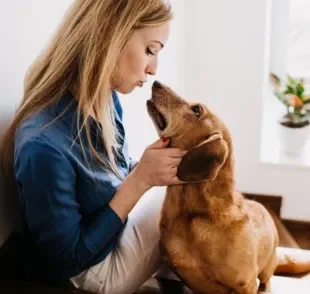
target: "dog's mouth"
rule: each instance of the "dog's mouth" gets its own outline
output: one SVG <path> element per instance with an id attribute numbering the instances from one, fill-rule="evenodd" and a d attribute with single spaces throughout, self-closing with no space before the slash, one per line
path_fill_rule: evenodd
<path id="1" fill-rule="evenodd" d="M 167 122 L 164 116 L 156 107 L 153 101 L 151 100 L 147 100 L 147 105 L 148 111 L 155 124 L 156 124 L 159 130 L 162 131 L 166 128 L 167 124 Z"/>

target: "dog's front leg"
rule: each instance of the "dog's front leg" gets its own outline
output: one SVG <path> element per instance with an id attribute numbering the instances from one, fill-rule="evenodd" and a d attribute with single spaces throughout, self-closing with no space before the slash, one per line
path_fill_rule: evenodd
<path id="1" fill-rule="evenodd" d="M 234 289 L 234 294 L 256 294 L 257 292 L 259 283 L 256 277 L 255 277 L 250 281 L 246 282 L 242 282 L 238 283 Z"/>

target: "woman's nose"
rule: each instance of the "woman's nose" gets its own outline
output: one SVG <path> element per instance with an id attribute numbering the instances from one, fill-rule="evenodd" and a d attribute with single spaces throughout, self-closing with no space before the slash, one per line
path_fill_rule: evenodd
<path id="1" fill-rule="evenodd" d="M 146 74 L 150 75 L 154 75 L 153 76 L 157 73 L 156 72 L 155 70 L 151 68 L 147 68 L 146 70 Z"/>
<path id="2" fill-rule="evenodd" d="M 149 64 L 148 65 L 146 69 L 146 73 L 150 75 L 156 75 L 157 67 L 157 60 Z"/>

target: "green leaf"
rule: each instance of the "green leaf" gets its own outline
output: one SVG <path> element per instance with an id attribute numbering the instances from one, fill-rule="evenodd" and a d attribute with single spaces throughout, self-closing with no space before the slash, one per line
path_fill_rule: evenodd
<path id="1" fill-rule="evenodd" d="M 284 94 L 296 94 L 294 88 L 291 86 L 287 86 L 287 88 L 284 92 Z"/>
<path id="2" fill-rule="evenodd" d="M 301 98 L 302 98 L 302 96 L 305 90 L 302 84 L 300 83 L 298 83 L 296 87 L 296 95 Z"/>
<path id="3" fill-rule="evenodd" d="M 287 75 L 288 86 L 290 86 L 294 88 L 294 87 L 296 84 L 295 80 L 289 75 Z"/>

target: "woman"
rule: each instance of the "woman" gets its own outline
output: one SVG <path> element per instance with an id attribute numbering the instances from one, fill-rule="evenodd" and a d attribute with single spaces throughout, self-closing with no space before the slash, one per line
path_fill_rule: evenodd
<path id="1" fill-rule="evenodd" d="M 157 224 L 164 193 L 163 188 L 151 189 L 153 187 L 182 184 L 176 175 L 177 167 L 186 151 L 167 147 L 170 139 L 159 140 L 147 148 L 136 167 L 128 154 L 125 132 L 122 123 L 122 111 L 117 92 L 125 94 L 147 81 L 147 75 L 156 75 L 158 55 L 167 41 L 169 33 L 169 23 L 172 17 L 170 7 L 161 0 L 75 0 L 49 45 L 32 66 L 26 78 L 23 100 L 3 138 L 0 152 L 3 159 L 2 166 L 8 178 L 17 182 L 23 226 L 23 237 L 27 251 L 27 270 L 30 277 L 53 283 L 69 279 L 77 288 L 100 293 L 132 293 L 158 270 L 161 264 L 157 245 L 159 238 Z"/>

